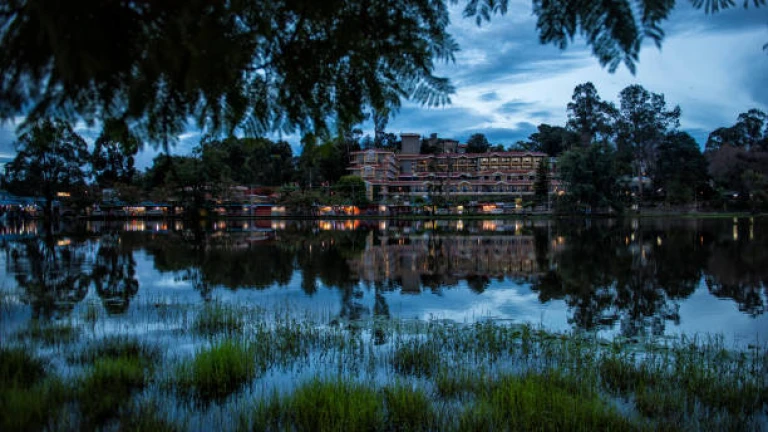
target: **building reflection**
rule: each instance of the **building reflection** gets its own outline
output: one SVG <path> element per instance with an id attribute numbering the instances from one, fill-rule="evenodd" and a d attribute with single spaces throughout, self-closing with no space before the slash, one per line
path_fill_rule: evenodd
<path id="1" fill-rule="evenodd" d="M 404 292 L 419 292 L 426 281 L 431 281 L 440 285 L 456 285 L 461 281 L 479 276 L 499 278 L 517 278 L 528 279 L 537 275 L 540 271 L 537 263 L 534 236 L 530 235 L 496 235 L 492 236 L 447 234 L 413 234 L 390 231 L 376 237 L 373 232 L 368 234 L 364 251 L 359 255 L 348 260 L 352 278 L 368 282 L 384 282 L 390 280 L 399 280 Z"/>

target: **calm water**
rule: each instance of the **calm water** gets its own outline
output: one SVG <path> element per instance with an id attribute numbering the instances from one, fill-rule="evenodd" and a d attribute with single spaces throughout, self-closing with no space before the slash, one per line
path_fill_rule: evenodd
<path id="1" fill-rule="evenodd" d="M 466 322 L 489 319 L 530 323 L 554 330 L 584 330 L 607 336 L 660 337 L 684 334 L 721 334 L 729 343 L 768 343 L 768 218 L 732 219 L 654 219 L 549 221 L 545 220 L 423 221 L 227 221 L 205 226 L 163 221 L 93 222 L 61 228 L 53 237 L 42 236 L 35 224 L 0 227 L 0 314 L 3 332 L 15 331 L 34 319 L 65 320 L 96 312 L 122 331 L 134 324 L 137 332 L 170 325 L 165 321 L 182 318 L 166 311 L 211 300 L 304 311 L 337 320 L 398 317 Z M 274 229 L 275 238 L 264 238 L 261 228 Z"/>

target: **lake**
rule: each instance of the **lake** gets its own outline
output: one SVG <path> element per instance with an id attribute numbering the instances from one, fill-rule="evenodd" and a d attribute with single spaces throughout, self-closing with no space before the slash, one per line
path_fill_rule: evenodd
<path id="1" fill-rule="evenodd" d="M 548 330 L 637 339 L 716 334 L 737 345 L 768 342 L 768 218 L 738 218 L 656 218 L 547 220 L 543 219 L 457 220 L 416 221 L 410 220 L 231 220 L 193 224 L 180 221 L 90 221 L 62 227 L 52 236 L 43 236 L 35 222 L 0 227 L 0 314 L 3 334 L 14 333 L 39 320 L 79 320 L 91 313 L 100 317 L 105 335 L 111 331 L 149 333 L 187 318 L 175 311 L 213 301 L 238 305 L 258 305 L 268 310 L 290 310 L 293 315 L 311 314 L 332 322 L 391 318 L 464 322 L 493 321 L 530 324 Z"/>

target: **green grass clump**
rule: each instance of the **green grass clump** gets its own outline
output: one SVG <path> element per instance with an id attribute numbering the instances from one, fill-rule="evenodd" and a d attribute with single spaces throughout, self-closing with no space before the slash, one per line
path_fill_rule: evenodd
<path id="1" fill-rule="evenodd" d="M 0 390 L 0 430 L 7 431 L 21 431 L 40 430 L 54 426 L 53 430 L 57 429 L 55 426 L 67 401 L 69 390 L 60 380 L 54 377 L 49 377 L 44 380 L 29 387 L 5 387 Z"/>
<path id="2" fill-rule="evenodd" d="M 392 361 L 392 364 L 396 372 L 407 375 L 424 376 L 430 376 L 439 368 L 440 362 L 440 349 L 431 344 L 419 341 L 411 341 L 402 345 L 395 350 Z"/>
<path id="3" fill-rule="evenodd" d="M 179 377 L 178 384 L 183 391 L 191 391 L 202 401 L 207 402 L 217 399 L 221 399 L 237 391 L 245 384 L 257 376 L 257 359 L 254 351 L 244 344 L 230 340 L 225 340 L 207 349 L 199 351 L 194 359 L 180 367 L 178 373 Z"/>
<path id="4" fill-rule="evenodd" d="M 46 372 L 44 362 L 21 348 L 0 348 L 0 430 L 39 430 L 48 425 L 53 424 L 66 399 L 67 392 L 63 384 L 54 377 L 49 377 Z"/>
<path id="5" fill-rule="evenodd" d="M 225 306 L 217 302 L 206 304 L 202 311 L 196 317 L 192 327 L 193 331 L 198 334 L 205 335 L 213 335 L 222 333 L 229 334 L 235 333 L 242 330 L 243 324 L 242 318 L 234 308 Z"/>
<path id="6" fill-rule="evenodd" d="M 27 388 L 40 381 L 45 375 L 45 366 L 42 360 L 33 356 L 23 348 L 0 348 L 0 388 L 8 388 L 12 387 L 21 388 Z"/>
<path id="7" fill-rule="evenodd" d="M 663 380 L 663 378 L 643 364 L 638 364 L 632 356 L 610 354 L 602 357 L 598 363 L 598 372 L 600 377 L 605 385 L 609 390 L 623 394 L 633 391 L 637 388 L 655 384 Z"/>
<path id="8" fill-rule="evenodd" d="M 133 358 L 105 358 L 96 360 L 94 366 L 82 379 L 79 386 L 78 398 L 80 402 L 81 412 L 89 425 L 101 425 L 118 414 L 121 407 L 131 400 L 132 393 L 136 390 L 142 389 L 146 384 L 145 368 L 140 360 Z"/>
<path id="9" fill-rule="evenodd" d="M 613 430 L 635 430 L 639 428 L 613 409 L 588 388 L 576 388 L 571 380 L 564 381 L 560 376 L 534 375 L 520 376 L 509 376 L 500 378 L 487 393 L 479 395 L 479 400 L 462 414 L 459 420 L 459 430 L 530 430 L 551 431 L 570 430 L 574 431 Z"/>
<path id="10" fill-rule="evenodd" d="M 106 338 L 96 342 L 70 357 L 71 362 L 82 364 L 92 364 L 101 359 L 123 359 L 139 361 L 143 364 L 148 365 L 155 363 L 160 360 L 161 354 L 158 348 L 139 341 L 136 337 L 122 337 L 116 336 Z"/>
<path id="11" fill-rule="evenodd" d="M 400 385 L 385 387 L 383 391 L 386 413 L 386 424 L 390 426 L 385 429 L 400 431 L 423 431 L 438 430 L 437 417 L 430 399 L 422 390 L 418 390 Z"/>
<path id="12" fill-rule="evenodd" d="M 288 410 L 289 416 L 285 425 L 288 430 L 328 432 L 335 431 L 374 431 L 381 428 L 384 414 L 380 400 L 377 394 L 371 387 L 360 384 L 338 381 L 325 382 L 316 380 L 303 385 L 296 390 L 288 402 Z"/>

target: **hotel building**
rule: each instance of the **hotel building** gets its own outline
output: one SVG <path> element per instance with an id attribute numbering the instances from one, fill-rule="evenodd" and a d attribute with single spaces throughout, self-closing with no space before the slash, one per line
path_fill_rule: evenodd
<path id="1" fill-rule="evenodd" d="M 348 170 L 354 175 L 361 177 L 366 183 L 369 199 L 405 199 L 418 196 L 425 197 L 439 195 L 455 197 L 466 196 L 481 196 L 495 197 L 500 200 L 533 196 L 537 168 L 541 162 L 548 164 L 551 194 L 558 190 L 559 183 L 555 175 L 555 159 L 541 152 L 508 152 L 464 153 L 465 146 L 449 140 L 443 141 L 439 148 L 444 152 L 436 154 L 420 154 L 421 140 L 419 134 L 401 134 L 403 150 L 399 153 L 378 149 L 371 149 L 352 153 Z M 436 140 L 434 134 L 431 139 Z"/>

